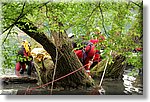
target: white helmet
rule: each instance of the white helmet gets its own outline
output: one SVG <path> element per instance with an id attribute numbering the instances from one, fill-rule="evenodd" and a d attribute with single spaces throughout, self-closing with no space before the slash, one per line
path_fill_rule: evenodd
<path id="1" fill-rule="evenodd" d="M 100 27 L 96 27 L 95 30 L 99 32 L 100 32 Z"/>
<path id="2" fill-rule="evenodd" d="M 70 38 L 74 37 L 74 34 L 73 33 L 69 33 L 68 36 Z"/>

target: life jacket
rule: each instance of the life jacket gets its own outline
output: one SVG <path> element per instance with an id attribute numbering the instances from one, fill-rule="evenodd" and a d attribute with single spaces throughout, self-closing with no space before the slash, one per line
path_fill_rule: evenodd
<path id="1" fill-rule="evenodd" d="M 100 51 L 98 50 L 96 50 L 96 52 L 94 56 L 93 62 L 100 62 L 101 60 L 100 55 Z"/>
<path id="2" fill-rule="evenodd" d="M 94 47 L 93 43 L 89 42 L 83 42 L 86 44 L 84 48 L 82 50 L 83 57 L 82 60 L 83 65 L 87 64 L 93 57 L 95 53 L 95 45 Z"/>
<path id="3" fill-rule="evenodd" d="M 18 55 L 25 56 L 30 56 L 28 54 L 23 46 L 20 47 L 22 48 L 18 51 Z"/>
<path id="4" fill-rule="evenodd" d="M 82 63 L 84 65 L 88 63 L 93 57 L 96 51 L 95 48 L 96 47 L 92 44 L 94 43 L 88 42 L 82 42 L 82 46 L 83 44 L 84 46 L 85 47 L 79 50 L 76 50 L 74 51 L 75 53 L 78 57 Z"/>

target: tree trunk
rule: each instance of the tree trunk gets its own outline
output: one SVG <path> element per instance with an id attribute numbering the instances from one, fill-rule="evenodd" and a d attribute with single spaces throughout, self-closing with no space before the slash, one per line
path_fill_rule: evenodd
<path id="1" fill-rule="evenodd" d="M 122 78 L 123 72 L 126 66 L 126 64 L 121 64 L 125 61 L 125 57 L 121 55 L 117 55 L 114 59 L 114 64 L 113 62 L 110 66 L 109 64 L 108 67 L 106 71 L 106 75 L 104 76 L 109 77 L 113 78 L 118 79 Z"/>
<path id="2" fill-rule="evenodd" d="M 124 70 L 126 66 L 126 64 L 121 64 L 125 61 L 125 57 L 121 55 L 117 55 L 114 59 L 114 63 L 111 63 L 111 64 L 107 66 L 105 75 L 105 79 L 106 77 L 109 78 L 113 78 L 118 79 L 122 78 L 122 75 Z M 91 73 L 92 75 L 97 77 L 102 76 L 104 69 L 104 68 L 106 64 L 106 60 L 103 60 L 96 65 L 96 66 L 91 69 Z"/>
<path id="3" fill-rule="evenodd" d="M 42 45 L 43 47 L 50 55 L 51 56 L 54 63 L 55 65 L 56 60 L 58 61 L 57 66 L 56 72 L 56 76 L 55 79 L 65 75 L 81 67 L 82 67 L 82 65 L 75 54 L 72 52 L 71 43 L 67 40 L 68 38 L 63 37 L 63 35 L 62 34 L 63 40 L 60 40 L 62 39 L 56 37 L 61 43 L 61 45 L 55 46 L 58 44 L 55 44 L 49 39 L 48 38 L 44 33 L 38 32 L 37 31 L 38 28 L 34 26 L 34 25 L 30 23 L 30 25 L 26 23 L 27 22 L 19 22 L 15 25 L 19 28 L 32 38 Z M 81 85 L 82 86 L 86 85 L 87 83 L 91 86 L 93 84 L 91 80 L 91 79 L 88 78 L 84 70 L 84 69 L 81 70 L 65 78 L 54 83 L 55 84 L 65 87 L 67 86 L 72 87 L 77 87 Z M 56 58 L 56 49 L 57 47 L 58 55 L 58 59 L 54 59 Z M 57 34 L 56 32 L 53 33 Z M 44 80 L 43 82 L 45 82 Z M 23 26 L 25 27 L 22 27 Z M 29 27 L 30 26 L 30 29 Z M 65 41 L 66 40 L 68 41 Z"/>

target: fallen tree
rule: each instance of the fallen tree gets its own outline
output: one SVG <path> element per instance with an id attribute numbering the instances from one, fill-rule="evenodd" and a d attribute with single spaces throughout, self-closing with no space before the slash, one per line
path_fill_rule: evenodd
<path id="1" fill-rule="evenodd" d="M 105 75 L 105 79 L 106 78 L 121 79 L 123 76 L 124 69 L 126 68 L 125 59 L 125 57 L 121 55 L 118 55 L 113 58 L 113 63 L 109 64 L 108 65 L 106 69 Z M 106 66 L 106 59 L 104 59 L 91 69 L 91 73 L 93 77 L 101 77 L 104 71 L 104 67 Z"/>

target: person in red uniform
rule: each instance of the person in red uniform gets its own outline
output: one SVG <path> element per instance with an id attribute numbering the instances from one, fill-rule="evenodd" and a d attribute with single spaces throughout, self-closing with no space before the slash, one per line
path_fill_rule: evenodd
<path id="1" fill-rule="evenodd" d="M 16 75 L 20 76 L 20 74 L 24 74 L 24 73 L 26 69 L 26 64 L 28 66 L 27 70 L 27 74 L 30 75 L 31 75 L 32 61 L 33 58 L 32 57 L 30 51 L 30 45 L 29 44 L 25 39 L 22 43 L 21 49 L 18 51 L 17 60 L 16 66 L 15 69 Z"/>
<path id="2" fill-rule="evenodd" d="M 75 53 L 78 57 L 83 65 L 87 65 L 85 67 L 86 72 L 89 74 L 90 77 L 90 66 L 86 64 L 93 64 L 89 61 L 93 61 L 92 60 L 96 51 L 95 48 L 96 47 L 92 44 L 94 43 L 88 42 L 83 42 L 84 45 L 85 43 L 85 47 L 82 49 L 73 51 L 75 52 Z"/>
<path id="3" fill-rule="evenodd" d="M 94 33 L 98 35 L 97 36 L 95 39 L 90 39 L 89 41 L 96 45 L 97 44 L 102 42 L 106 39 L 105 38 L 102 34 L 101 36 L 101 32 L 99 30 L 96 32 Z M 92 63 L 91 68 L 95 66 L 97 63 L 101 61 L 100 51 L 96 49 L 96 50 L 93 60 L 93 65 Z M 99 44 L 98 46 L 100 46 Z"/>
<path id="4" fill-rule="evenodd" d="M 93 43 L 94 44 L 96 44 L 104 41 L 105 39 L 105 38 L 100 31 L 100 29 L 101 28 L 97 27 L 95 33 L 95 39 L 90 39 L 89 41 Z"/>
<path id="5" fill-rule="evenodd" d="M 132 51 L 137 52 L 143 51 L 143 48 L 141 46 L 140 48 L 136 48 Z"/>
<path id="6" fill-rule="evenodd" d="M 101 42 L 106 39 L 104 37 L 100 35 L 99 38 L 100 39 L 90 39 L 90 40 L 86 42 L 82 42 L 82 44 L 80 44 L 85 46 L 81 49 L 75 50 L 74 49 L 75 54 L 76 54 L 83 65 L 87 65 L 85 67 L 85 69 L 87 73 L 87 75 L 88 73 L 90 77 L 90 68 L 93 63 L 93 66 L 97 64 L 97 63 L 101 61 L 100 56 L 100 51 L 96 50 L 96 48 L 94 44 L 98 44 L 96 43 Z"/>

